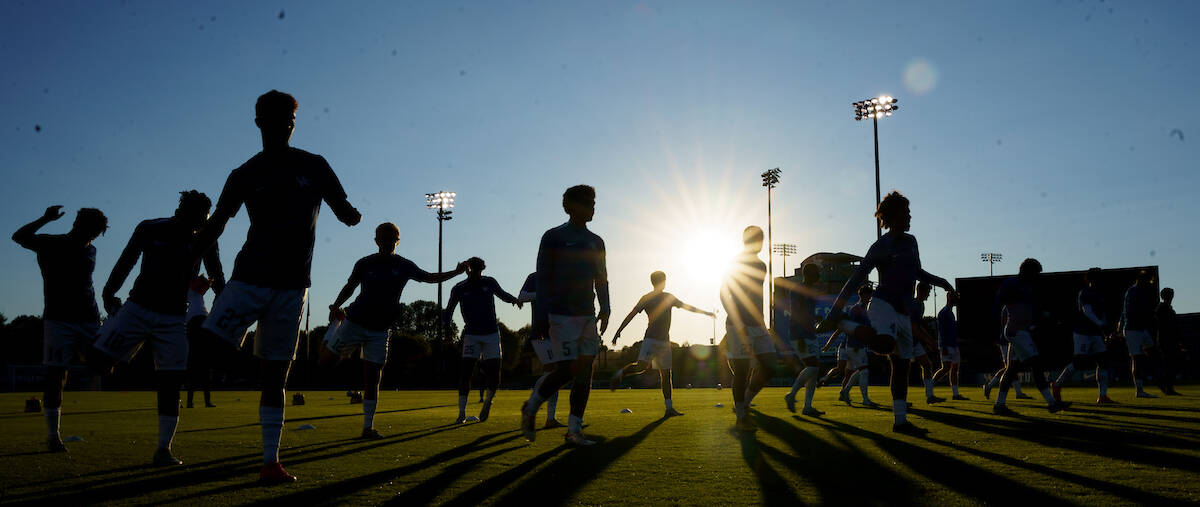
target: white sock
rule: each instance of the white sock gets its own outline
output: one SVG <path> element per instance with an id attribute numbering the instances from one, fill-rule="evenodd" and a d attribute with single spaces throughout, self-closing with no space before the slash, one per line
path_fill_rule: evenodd
<path id="1" fill-rule="evenodd" d="M 1014 379 L 1011 383 L 1012 387 L 1016 392 L 1017 396 L 1023 396 L 1023 392 L 1021 387 L 1021 383 L 1018 376 L 1017 378 L 1014 374 Z"/>
<path id="2" fill-rule="evenodd" d="M 468 395 L 459 395 L 458 400 L 459 418 L 465 418 L 465 412 L 466 406 L 468 402 Z"/>
<path id="3" fill-rule="evenodd" d="M 1005 405 L 1007 397 L 1008 392 L 1002 389 L 997 396 L 996 405 Z"/>
<path id="4" fill-rule="evenodd" d="M 369 429 L 373 428 L 373 419 L 375 415 L 378 403 L 378 399 L 372 400 L 368 400 L 364 399 L 362 404 L 364 416 L 363 429 Z"/>
<path id="5" fill-rule="evenodd" d="M 263 459 L 265 464 L 279 461 L 279 451 L 282 429 L 284 422 L 284 407 L 274 407 L 260 406 L 260 421 L 262 437 L 263 451 Z"/>
<path id="6" fill-rule="evenodd" d="M 673 400 L 669 398 L 668 398 L 664 400 L 665 404 L 665 409 L 668 410 L 673 410 Z"/>
<path id="7" fill-rule="evenodd" d="M 988 387 L 995 387 L 999 382 L 1001 378 L 1001 376 L 999 373 L 995 375 L 990 379 L 989 380 L 987 384 Z"/>
<path id="8" fill-rule="evenodd" d="M 930 398 L 934 396 L 933 387 L 934 389 L 934 383 L 932 379 L 924 379 L 924 384 L 927 398 Z"/>
<path id="9" fill-rule="evenodd" d="M 59 437 L 60 431 L 61 407 L 53 409 L 45 409 L 44 412 L 47 428 L 47 433 L 48 437 Z"/>
<path id="10" fill-rule="evenodd" d="M 868 394 L 869 378 L 868 369 L 863 369 L 858 373 L 859 377 L 858 381 L 863 401 L 863 403 L 869 403 L 870 401 Z"/>
<path id="11" fill-rule="evenodd" d="M 906 422 L 907 402 L 905 399 L 894 399 L 893 402 L 894 419 L 896 424 L 901 424 Z"/>
<path id="12" fill-rule="evenodd" d="M 951 386 L 952 390 L 952 395 L 955 396 L 959 396 L 959 386 L 956 384 Z"/>
<path id="13" fill-rule="evenodd" d="M 175 435 L 179 420 L 179 415 L 171 416 L 159 415 L 158 430 L 158 448 L 170 450 L 173 439 Z"/>
<path id="14" fill-rule="evenodd" d="M 860 372 L 856 372 L 850 375 L 850 376 L 843 385 L 839 393 L 839 397 L 845 396 L 849 391 L 851 387 L 857 383 L 857 379 L 860 378 Z"/>
<path id="15" fill-rule="evenodd" d="M 787 396 L 794 399 L 796 395 L 804 384 L 803 378 L 808 369 L 806 368 L 796 377 Z"/>
<path id="16" fill-rule="evenodd" d="M 571 413 L 568 418 L 568 433 L 581 433 L 582 429 L 582 418 Z"/>
<path id="17" fill-rule="evenodd" d="M 1136 392 L 1140 393 L 1144 391 L 1144 381 L 1141 379 L 1135 379 L 1135 382 Z"/>
<path id="18" fill-rule="evenodd" d="M 1044 388 L 1039 391 L 1048 405 L 1053 405 L 1056 401 L 1052 395 L 1050 388 Z"/>
<path id="19" fill-rule="evenodd" d="M 534 390 L 529 399 L 527 405 L 527 411 L 531 414 L 536 414 L 544 400 L 537 390 Z"/>
<path id="20" fill-rule="evenodd" d="M 1059 376 L 1055 383 L 1058 384 L 1062 384 L 1075 370 L 1073 363 L 1069 363 L 1062 371 Z"/>
<path id="21" fill-rule="evenodd" d="M 556 392 L 546 401 L 547 416 L 546 421 L 555 420 L 555 412 L 558 399 L 558 392 Z"/>
<path id="22" fill-rule="evenodd" d="M 812 400 L 814 396 L 818 381 L 817 375 L 811 375 L 807 382 L 805 384 L 805 392 L 804 409 L 812 409 Z"/>
<path id="23" fill-rule="evenodd" d="M 1097 369 L 1097 373 L 1096 373 L 1099 392 L 1100 396 L 1106 396 L 1108 388 L 1108 375 L 1107 370 L 1101 369 Z"/>

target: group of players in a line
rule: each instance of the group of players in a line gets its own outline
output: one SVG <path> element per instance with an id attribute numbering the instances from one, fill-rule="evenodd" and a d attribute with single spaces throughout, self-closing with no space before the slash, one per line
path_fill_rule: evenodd
<path id="1" fill-rule="evenodd" d="M 47 368 L 44 408 L 50 450 L 66 451 L 58 430 L 68 365 L 82 358 L 93 372 L 104 373 L 148 345 L 155 361 L 160 435 L 152 463 L 165 466 L 182 464 L 170 451 L 179 419 L 179 393 L 191 355 L 212 361 L 238 350 L 255 321 L 254 353 L 262 361 L 260 417 L 263 451 L 262 482 L 295 481 L 279 462 L 286 379 L 297 349 L 301 315 L 308 293 L 317 215 L 323 202 L 349 227 L 363 218 L 350 203 L 336 175 L 322 157 L 290 146 L 298 104 L 292 96 L 273 90 L 259 97 L 254 110 L 264 149 L 230 174 L 213 210 L 210 198 L 195 190 L 183 192 L 173 217 L 146 220 L 137 225 L 103 288 L 101 298 L 108 317 L 102 325 L 92 283 L 96 252 L 92 242 L 107 230 L 107 218 L 98 209 L 81 208 L 70 231 L 62 235 L 37 234 L 41 227 L 64 216 L 59 205 L 13 234 L 14 241 L 36 253 L 44 282 L 44 361 Z M 493 278 L 483 276 L 485 261 L 475 256 L 445 272 L 430 274 L 396 253 L 400 229 L 385 221 L 375 230 L 376 253 L 358 260 L 330 308 L 330 322 L 320 355 L 324 365 L 361 350 L 364 368 L 363 438 L 382 438 L 373 425 L 382 368 L 388 357 L 388 329 L 397 317 L 400 296 L 408 280 L 437 284 L 466 272 L 467 278 L 453 287 L 443 320 L 448 321 L 459 304 L 464 323 L 457 422 L 488 419 L 500 375 L 501 354 L 494 299 L 517 305 L 532 303 L 531 344 L 545 370 L 521 410 L 521 428 L 529 441 L 536 437 L 535 420 L 543 402 L 548 406 L 545 428 L 561 427 L 554 414 L 559 390 L 571 384 L 566 440 L 573 445 L 593 445 L 582 433 L 594 362 L 611 313 L 603 239 L 587 229 L 595 210 L 595 189 L 582 184 L 566 190 L 561 201 L 569 221 L 544 233 L 535 266 L 517 297 L 503 290 Z M 849 390 L 858 384 L 865 405 L 876 406 L 867 396 L 867 350 L 890 358 L 895 432 L 924 433 L 906 420 L 909 361 L 921 366 L 928 403 L 945 401 L 933 395 L 934 380 L 949 377 L 954 399 L 959 399 L 957 343 L 953 310 L 957 298 L 950 283 L 921 269 L 916 240 L 908 233 L 910 217 L 908 200 L 894 191 L 880 203 L 876 215 L 888 232 L 872 246 L 838 296 L 828 317 L 817 323 L 814 306 L 819 268 L 805 265 L 801 283 L 791 288 L 789 339 L 782 339 L 765 324 L 763 306 L 766 266 L 759 257 L 763 244 L 763 230 L 752 226 L 743 231 L 743 248 L 722 286 L 719 300 L 728 316 L 723 344 L 730 367 L 737 429 L 753 431 L 749 407 L 782 358 L 800 372 L 784 402 L 795 412 L 799 388 L 805 387 L 802 414 L 821 415 L 811 402 L 821 380 L 819 352 L 838 346 L 838 365 L 824 377 L 842 376 L 840 400 L 850 403 Z M 1020 367 L 1029 367 L 1052 413 L 1068 406 L 1046 382 L 1030 332 L 1034 322 L 1032 286 L 1041 266 L 1031 259 L 1022 264 L 1019 276 L 1005 282 L 996 299 L 1004 322 L 1004 367 L 985 390 L 1000 382 L 995 411 L 1006 414 L 1005 399 Z M 674 307 L 709 315 L 665 292 L 666 275 L 657 271 L 650 276 L 653 290 L 639 300 L 614 333 L 613 344 L 638 312 L 650 319 L 637 361 L 618 370 L 611 382 L 658 367 L 667 417 L 683 415 L 672 406 L 670 324 Z M 1076 362 L 1064 369 L 1060 382 L 1076 368 L 1097 366 L 1102 402 L 1107 402 L 1106 377 L 1096 360 L 1105 347 L 1099 331 L 1108 325 L 1098 311 L 1098 295 L 1090 287 L 1079 294 L 1080 311 L 1088 318 L 1076 330 Z M 1146 350 L 1153 343 L 1147 331 L 1145 287 L 1140 280 L 1127 297 L 1123 333 L 1133 356 L 1140 397 Z M 227 283 L 216 244 L 226 224 L 244 204 L 251 225 Z M 940 348 L 918 325 L 931 284 L 948 290 L 948 304 L 938 315 L 942 368 L 935 373 L 925 347 Z M 478 418 L 465 416 L 470 379 L 478 364 L 484 373 L 486 394 Z M 140 257 L 142 267 L 124 303 L 116 296 Z M 210 314 L 203 299 L 210 286 L 217 295 Z M 878 270 L 879 283 L 873 288 L 863 284 L 871 270 Z M 856 292 L 860 300 L 847 312 L 841 311 Z M 824 344 L 816 336 L 835 330 Z M 357 289 L 358 298 L 342 309 Z M 202 262 L 209 276 L 198 276 Z"/>

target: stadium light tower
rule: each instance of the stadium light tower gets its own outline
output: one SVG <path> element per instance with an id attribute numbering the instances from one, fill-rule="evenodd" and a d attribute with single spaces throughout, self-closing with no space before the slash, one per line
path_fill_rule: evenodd
<path id="1" fill-rule="evenodd" d="M 872 98 L 852 103 L 855 113 L 855 120 L 859 121 L 868 118 L 872 119 L 874 136 L 875 171 L 876 191 L 876 199 L 877 207 L 881 199 L 880 189 L 878 126 L 878 119 L 891 116 L 898 109 L 897 100 L 893 97 L 884 95 L 879 97 Z M 877 239 L 882 236 L 880 223 L 876 219 Z"/>
<path id="2" fill-rule="evenodd" d="M 1002 261 L 1002 254 L 998 253 L 980 253 L 981 261 L 989 263 L 989 276 L 994 276 L 993 266 L 994 264 Z"/>
<path id="3" fill-rule="evenodd" d="M 439 192 L 425 194 L 427 208 L 435 211 L 438 227 L 438 273 L 442 273 L 443 231 L 443 223 L 452 219 L 452 216 L 456 192 L 439 191 Z M 438 282 L 438 306 L 439 324 L 438 333 L 439 341 L 444 341 L 444 334 L 443 299 L 442 282 Z"/>
<path id="4" fill-rule="evenodd" d="M 792 244 L 781 243 L 773 246 L 773 252 L 779 254 L 782 258 L 783 263 L 782 268 L 785 277 L 787 276 L 786 263 L 786 258 L 791 255 L 795 255 L 797 251 L 796 245 Z"/>
<path id="5" fill-rule="evenodd" d="M 766 171 L 761 174 L 763 185 L 768 191 L 768 260 L 769 268 L 768 275 L 769 305 L 770 309 L 768 312 L 770 316 L 769 321 L 771 330 L 774 328 L 774 302 L 773 279 L 773 257 L 770 253 L 772 250 L 772 228 L 771 205 L 771 190 L 779 183 L 781 171 L 778 167 Z"/>

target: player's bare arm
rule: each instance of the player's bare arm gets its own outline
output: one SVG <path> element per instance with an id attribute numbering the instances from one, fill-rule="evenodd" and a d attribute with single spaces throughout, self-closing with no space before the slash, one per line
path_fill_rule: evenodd
<path id="1" fill-rule="evenodd" d="M 102 301 L 106 312 L 111 316 L 115 314 L 122 304 L 121 300 L 115 295 L 124 283 L 137 263 L 142 251 L 141 239 L 142 235 L 142 229 L 140 224 L 134 231 L 114 266 L 112 271 L 102 291 Z"/>
<path id="2" fill-rule="evenodd" d="M 42 216 L 30 223 L 20 228 L 12 234 L 12 239 L 17 243 L 26 248 L 32 248 L 32 241 L 37 231 L 42 227 L 50 222 L 57 220 L 63 217 L 66 214 L 61 210 L 63 206 L 59 205 L 55 205 L 47 208 Z"/>

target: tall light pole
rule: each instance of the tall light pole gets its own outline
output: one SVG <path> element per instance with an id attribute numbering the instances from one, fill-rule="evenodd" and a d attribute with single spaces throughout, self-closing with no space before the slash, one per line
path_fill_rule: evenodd
<path id="1" fill-rule="evenodd" d="M 782 243 L 774 246 L 772 252 L 779 254 L 782 258 L 783 263 L 782 268 L 785 277 L 787 276 L 786 263 L 786 258 L 791 255 L 795 255 L 797 251 L 795 244 L 786 244 Z"/>
<path id="2" fill-rule="evenodd" d="M 438 259 L 437 272 L 442 273 L 443 223 L 452 219 L 452 215 L 456 193 L 454 192 L 441 191 L 434 193 L 425 193 L 426 207 L 435 211 L 438 224 Z M 443 314 L 442 282 L 438 282 L 438 337 L 440 342 L 444 342 L 444 330 L 445 326 Z"/>
<path id="3" fill-rule="evenodd" d="M 761 174 L 763 185 L 768 191 L 768 262 L 769 266 L 768 277 L 769 303 L 769 327 L 774 330 L 774 302 L 773 279 L 773 257 L 770 252 L 772 251 L 772 228 L 771 205 L 771 190 L 779 183 L 781 171 L 778 167 L 766 171 Z"/>
<path id="4" fill-rule="evenodd" d="M 1001 262 L 1002 260 L 1002 254 L 998 253 L 981 253 L 980 256 L 982 262 L 987 262 L 989 265 L 989 276 L 994 276 L 994 272 L 993 267 L 994 263 Z"/>
<path id="5" fill-rule="evenodd" d="M 878 119 L 887 116 L 891 116 L 899 107 L 895 105 L 898 101 L 893 97 L 885 95 L 879 97 L 867 99 L 852 103 L 855 111 L 855 120 L 858 121 L 867 118 L 872 118 L 874 138 L 876 202 L 877 207 L 881 200 L 879 162 Z M 877 239 L 881 237 L 881 227 L 878 218 L 876 221 Z"/>

